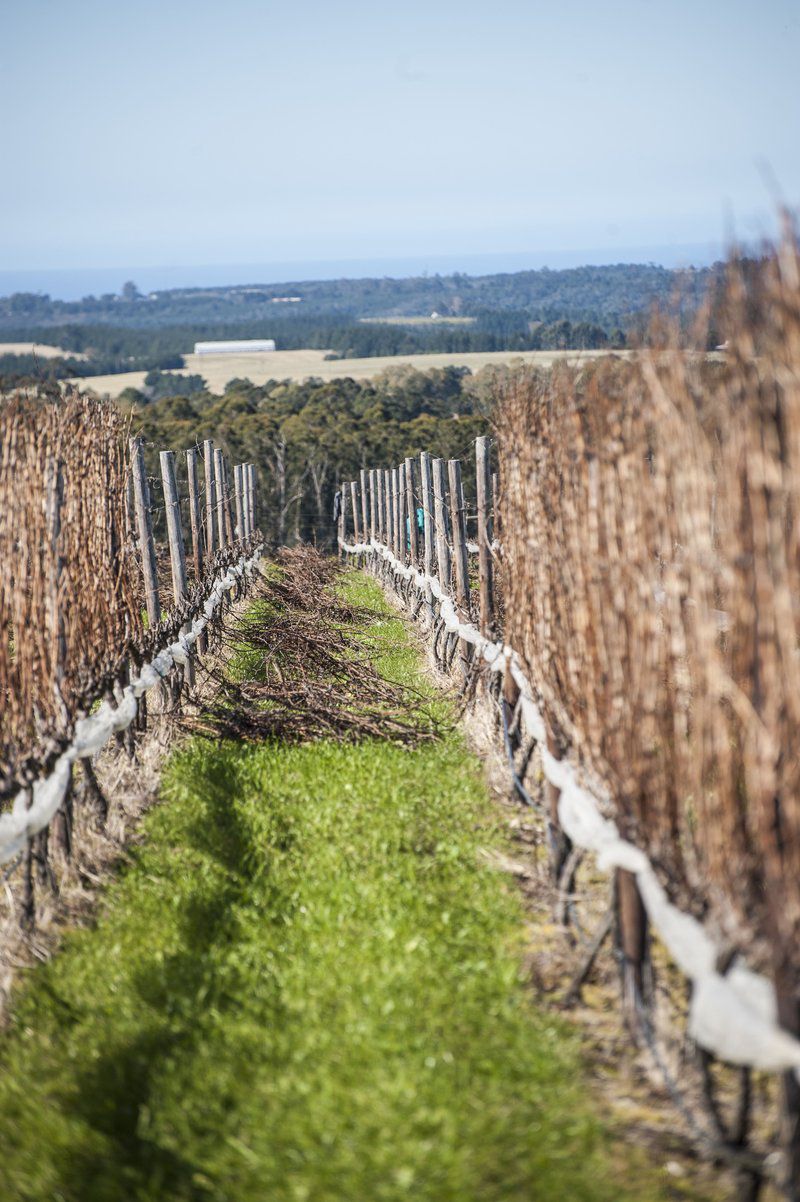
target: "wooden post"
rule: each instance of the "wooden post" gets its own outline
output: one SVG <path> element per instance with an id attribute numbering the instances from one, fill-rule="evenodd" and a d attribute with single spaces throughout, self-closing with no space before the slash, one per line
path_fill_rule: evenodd
<path id="1" fill-rule="evenodd" d="M 143 447 L 141 439 L 137 437 L 130 440 L 130 449 L 134 486 L 134 500 L 145 590 L 146 607 L 150 626 L 155 627 L 160 623 L 161 615 L 158 587 L 155 551 L 153 538 L 150 496 L 145 468 Z"/>
<path id="2" fill-rule="evenodd" d="M 800 1083 L 794 1071 L 790 1070 L 782 1074 L 780 1101 L 779 1142 L 781 1151 L 780 1180 L 786 1202 L 800 1202 Z M 783 949 L 775 949 L 773 970 L 779 1023 L 782 1029 L 792 1034 L 796 1038 L 800 1037 L 800 1006 L 798 1002 L 797 977 L 792 957 Z"/>
<path id="3" fill-rule="evenodd" d="M 468 557 L 465 508 L 460 461 L 452 458 L 448 463 L 448 470 L 452 523 L 456 586 L 456 602 L 459 618 L 467 623 L 470 618 L 469 562 Z M 466 681 L 473 648 L 466 639 L 459 638 L 459 647 L 462 675 Z"/>
<path id="4" fill-rule="evenodd" d="M 46 825 L 31 841 L 33 853 L 32 857 L 35 868 L 35 875 L 36 883 L 44 887 L 48 887 L 53 895 L 57 895 L 58 889 L 56 878 L 49 860 L 49 829 Z M 82 757 L 81 762 L 83 768 L 91 764 L 91 759 Z M 32 796 L 29 792 L 26 808 L 30 808 L 32 801 Z M 131 515 L 133 515 L 133 506 L 131 506 Z M 101 819 L 104 826 L 105 819 Z"/>
<path id="5" fill-rule="evenodd" d="M 353 522 L 354 542 L 357 544 L 362 541 L 360 528 L 357 490 L 358 486 L 356 481 L 352 481 L 349 486 L 351 497 L 353 517 Z"/>
<path id="6" fill-rule="evenodd" d="M 216 490 L 214 464 L 214 447 L 213 440 L 205 439 L 203 445 L 205 484 L 206 532 L 206 546 L 209 559 L 213 558 L 217 547 L 216 528 Z"/>
<path id="7" fill-rule="evenodd" d="M 390 472 L 392 508 L 391 514 L 392 530 L 392 541 L 391 548 L 395 558 L 400 559 L 399 549 L 400 535 L 399 528 L 399 489 L 398 472 L 397 468 L 393 468 Z"/>
<path id="8" fill-rule="evenodd" d="M 376 541 L 379 537 L 377 490 L 377 473 L 374 469 L 370 469 L 369 473 L 370 513 L 370 538 Z"/>
<path id="9" fill-rule="evenodd" d="M 518 749 L 520 739 L 519 732 L 511 730 L 513 718 L 520 694 L 520 689 L 511 672 L 511 649 L 507 647 L 503 651 L 504 659 L 504 668 L 502 680 L 502 693 L 501 702 L 503 714 L 504 739 L 508 739 L 507 748 L 511 754 Z"/>
<path id="10" fill-rule="evenodd" d="M 648 937 L 647 916 L 639 892 L 635 875 L 625 870 L 617 869 L 615 876 L 617 907 L 619 948 L 622 955 L 622 976 L 623 1014 L 632 1036 L 637 1042 L 641 1040 L 642 1030 L 641 1005 L 644 999 L 645 986 L 644 971 L 648 954 Z"/>
<path id="11" fill-rule="evenodd" d="M 187 589 L 186 565 L 179 500 L 175 473 L 174 454 L 170 451 L 160 451 L 160 463 L 171 566 L 174 602 L 178 605 L 185 599 Z"/>
<path id="12" fill-rule="evenodd" d="M 226 533 L 226 541 L 228 545 L 233 545 L 235 539 L 234 524 L 232 510 L 232 504 L 233 500 L 228 465 L 223 456 L 222 461 L 224 513 L 224 521 Z"/>
<path id="13" fill-rule="evenodd" d="M 372 477 L 370 469 L 360 471 L 361 490 L 362 518 L 364 529 L 364 541 L 369 545 L 373 536 L 372 491 Z M 365 557 L 365 566 L 367 561 Z"/>
<path id="14" fill-rule="evenodd" d="M 398 521 L 399 531 L 398 538 L 399 552 L 398 557 L 401 563 L 406 564 L 408 542 L 406 528 L 406 494 L 405 471 L 405 463 L 401 463 L 397 469 L 398 485 Z"/>
<path id="15" fill-rule="evenodd" d="M 133 543 L 135 539 L 134 526 L 134 514 L 135 510 L 134 503 L 134 493 L 132 471 L 127 474 L 125 494 L 125 510 L 124 515 L 125 537 L 127 543 Z"/>
<path id="16" fill-rule="evenodd" d="M 382 544 L 388 545 L 388 518 L 386 484 L 386 477 L 383 469 L 378 469 L 379 487 L 379 504 L 380 538 Z"/>
<path id="17" fill-rule="evenodd" d="M 245 539 L 249 539 L 252 533 L 250 522 L 250 514 L 251 512 L 249 499 L 250 481 L 249 464 L 241 464 L 242 507 L 243 515 L 243 529 Z"/>
<path id="18" fill-rule="evenodd" d="M 70 766 L 68 782 L 64 797 L 52 820 L 51 826 L 54 843 L 67 861 L 72 858 L 73 846 L 73 825 L 74 811 L 72 791 L 73 782 L 72 773 L 72 766 Z M 32 847 L 29 842 L 28 849 Z"/>
<path id="19" fill-rule="evenodd" d="M 370 538 L 368 515 L 368 498 L 367 494 L 368 478 L 368 473 L 365 469 L 361 469 L 359 473 L 361 494 L 361 525 L 364 543 L 368 543 Z"/>
<path id="20" fill-rule="evenodd" d="M 418 533 L 417 526 L 415 474 L 415 463 L 412 457 L 406 457 L 405 464 L 406 510 L 409 523 L 409 549 L 410 563 L 416 567 L 419 562 Z"/>
<path id="21" fill-rule="evenodd" d="M 383 509 L 383 473 L 381 469 L 376 469 L 374 474 L 375 484 L 376 514 L 376 537 L 380 543 L 383 541 L 383 530 L 384 526 Z"/>
<path id="22" fill-rule="evenodd" d="M 248 479 L 248 524 L 250 535 L 254 534 L 257 528 L 257 507 L 256 484 L 256 469 L 254 463 L 247 463 L 246 468 Z"/>
<path id="23" fill-rule="evenodd" d="M 421 496 L 423 511 L 424 533 L 424 558 L 423 565 L 425 575 L 431 577 L 433 573 L 435 534 L 435 511 L 433 497 L 431 458 L 427 452 L 421 452 L 420 457 Z M 433 626 L 434 616 L 433 598 L 430 585 L 426 585 L 425 596 L 426 608 L 429 626 Z"/>
<path id="24" fill-rule="evenodd" d="M 192 448 L 186 451 L 190 512 L 190 522 L 192 542 L 193 566 L 195 581 L 201 581 L 203 572 L 203 551 L 201 537 L 201 516 L 199 483 L 197 471 L 197 450 Z"/>
<path id="25" fill-rule="evenodd" d="M 479 574 L 480 630 L 485 637 L 493 633 L 494 623 L 494 600 L 492 550 L 493 526 L 491 506 L 492 500 L 492 484 L 490 466 L 490 452 L 491 440 L 486 436 L 476 438 L 477 526 Z"/>
<path id="26" fill-rule="evenodd" d="M 224 495 L 224 471 L 223 454 L 220 448 L 214 448 L 214 471 L 216 498 L 216 516 L 218 545 L 221 549 L 225 547 L 227 542 L 224 515 L 225 500 Z"/>
<path id="27" fill-rule="evenodd" d="M 544 787 L 544 807 L 549 830 L 550 860 L 553 879 L 558 885 L 572 849 L 571 840 L 561 827 L 559 814 L 560 788 L 545 778 Z M 562 749 L 548 722 L 546 734 L 547 749 L 553 757 L 560 760 L 562 756 Z"/>
<path id="28" fill-rule="evenodd" d="M 392 552 L 394 548 L 394 519 L 392 482 L 391 469 L 384 469 L 384 491 L 386 510 L 386 537 L 384 541 Z"/>
<path id="29" fill-rule="evenodd" d="M 236 515 L 236 537 L 239 542 L 243 542 L 244 536 L 243 502 L 242 489 L 242 465 L 238 464 L 234 466 L 234 491 Z"/>
<path id="30" fill-rule="evenodd" d="M 386 478 L 387 518 L 387 537 L 386 541 L 389 548 L 393 555 L 395 554 L 395 490 L 392 478 L 392 469 L 387 469 L 385 474 Z"/>
<path id="31" fill-rule="evenodd" d="M 28 840 L 23 852 L 23 877 L 21 907 L 19 922 L 20 928 L 25 932 L 33 932 L 35 925 L 35 900 L 34 867 L 35 854 L 34 847 L 34 837 Z M 26 809 L 30 809 L 32 804 L 32 790 L 28 789 L 25 791 L 26 803 Z"/>
<path id="32" fill-rule="evenodd" d="M 497 538 L 501 537 L 501 521 L 499 501 L 499 480 L 497 472 L 493 472 L 491 477 L 492 497 L 492 507 L 494 518 L 494 536 Z"/>
<path id="33" fill-rule="evenodd" d="M 449 486 L 456 585 L 456 601 L 464 619 L 469 620 L 470 591 L 469 586 L 469 571 L 465 509 L 460 460 L 452 459 L 448 461 Z"/>
<path id="34" fill-rule="evenodd" d="M 100 830 L 105 828 L 108 816 L 108 801 L 101 789 L 90 757 L 81 757 L 81 766 L 83 773 L 83 799 L 91 801 L 96 822 Z M 46 841 L 43 853 L 46 859 Z M 41 834 L 47 834 L 45 829 Z"/>
<path id="35" fill-rule="evenodd" d="M 175 460 L 173 451 L 161 451 L 160 462 L 173 585 L 173 595 L 176 606 L 182 605 L 188 594 L 185 553 L 180 510 L 180 505 L 175 472 Z M 185 680 L 188 685 L 194 685 L 194 669 L 190 658 L 185 669 Z M 190 629 L 190 625 L 184 625 L 184 633 Z"/>
<path id="36" fill-rule="evenodd" d="M 449 539 L 449 526 L 446 497 L 445 466 L 444 460 L 438 458 L 432 460 L 435 523 L 436 529 L 436 550 L 439 582 L 444 595 L 450 595 L 452 591 L 451 574 L 451 561 Z"/>
<path id="37" fill-rule="evenodd" d="M 141 438 L 134 438 L 129 441 L 134 488 L 134 502 L 145 592 L 146 609 L 150 628 L 154 628 L 160 624 L 161 614 L 154 540 L 152 526 L 151 497 L 145 468 L 143 444 Z M 167 696 L 166 686 L 162 684 L 159 689 L 159 695 L 163 704 Z M 146 699 L 142 698 L 142 705 L 147 705 Z"/>
<path id="38" fill-rule="evenodd" d="M 345 485 L 340 483 L 338 488 L 340 499 L 340 505 L 337 529 L 337 538 L 338 554 L 340 558 L 344 559 L 345 555 L 343 544 L 346 538 L 346 503 L 347 493 Z"/>

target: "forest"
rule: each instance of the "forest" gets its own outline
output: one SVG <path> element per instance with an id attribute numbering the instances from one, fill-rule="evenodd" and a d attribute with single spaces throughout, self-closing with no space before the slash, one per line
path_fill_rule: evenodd
<path id="1" fill-rule="evenodd" d="M 42 294 L 18 293 L 0 300 L 0 328 L 97 323 L 136 328 L 203 321 L 237 324 L 255 320 L 281 323 L 294 321 L 297 314 L 331 314 L 341 318 L 368 316 L 413 316 L 437 311 L 442 315 L 476 315 L 485 309 L 522 311 L 539 320 L 594 320 L 609 328 L 656 301 L 669 301 L 678 284 L 698 301 L 711 281 L 719 277 L 719 266 L 682 272 L 652 264 L 621 264 L 556 270 L 542 269 L 473 277 L 462 273 L 404 278 L 346 279 L 229 287 L 178 289 L 142 295 L 130 280 L 119 293 L 66 302 Z M 301 298 L 296 303 L 284 303 L 288 296 Z"/>
<path id="2" fill-rule="evenodd" d="M 151 458 L 150 469 L 156 471 L 155 448 L 166 445 L 183 446 L 211 437 L 232 461 L 251 461 L 257 465 L 263 530 L 270 545 L 306 540 L 330 546 L 335 538 L 331 501 L 339 481 L 356 478 L 361 468 L 398 461 L 424 449 L 448 459 L 469 452 L 476 436 L 489 432 L 488 400 L 497 369 L 485 369 L 474 377 L 465 369 L 447 367 L 424 372 L 399 366 L 369 381 L 271 381 L 259 388 L 246 381 L 232 381 L 221 398 L 207 393 L 163 399 L 134 407 L 133 429 L 144 434 Z"/>

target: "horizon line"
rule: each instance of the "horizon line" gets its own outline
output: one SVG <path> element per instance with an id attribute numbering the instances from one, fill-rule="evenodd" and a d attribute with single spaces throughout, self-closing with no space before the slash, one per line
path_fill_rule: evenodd
<path id="1" fill-rule="evenodd" d="M 610 249 L 586 248 L 575 250 L 473 252 L 349 258 L 307 259 L 214 263 L 0 269 L 0 296 L 7 297 L 21 291 L 50 295 L 51 299 L 72 302 L 97 295 L 116 295 L 127 280 L 134 281 L 144 294 L 207 288 L 269 287 L 281 284 L 306 284 L 338 280 L 381 279 L 409 279 L 461 274 L 471 278 L 502 274 L 518 274 L 528 271 L 565 271 L 586 267 L 657 266 L 670 270 L 700 270 L 724 259 L 726 250 L 722 241 L 651 244 Z"/>

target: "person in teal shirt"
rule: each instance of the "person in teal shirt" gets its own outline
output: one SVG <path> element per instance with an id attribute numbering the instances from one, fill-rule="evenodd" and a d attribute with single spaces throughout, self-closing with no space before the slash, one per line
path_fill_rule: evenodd
<path id="1" fill-rule="evenodd" d="M 424 533 L 424 511 L 421 506 L 416 508 L 416 518 L 417 530 L 420 535 Z M 410 550 L 411 543 L 410 536 L 410 521 L 408 516 L 406 516 L 405 525 L 406 523 L 406 549 Z"/>

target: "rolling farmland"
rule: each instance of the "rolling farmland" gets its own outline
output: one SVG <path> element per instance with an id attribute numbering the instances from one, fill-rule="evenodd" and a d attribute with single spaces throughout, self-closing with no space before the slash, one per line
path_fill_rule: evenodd
<path id="1" fill-rule="evenodd" d="M 218 355 L 185 355 L 185 366 L 179 374 L 202 374 L 212 392 L 221 393 L 229 381 L 236 378 L 247 378 L 255 384 L 262 384 L 271 379 L 290 379 L 299 381 L 312 377 L 330 380 L 346 377 L 368 379 L 390 368 L 402 365 L 424 370 L 449 366 L 464 366 L 475 372 L 486 366 L 508 364 L 516 360 L 547 368 L 557 361 L 577 363 L 596 358 L 604 353 L 600 351 L 581 351 L 476 352 L 377 357 L 357 359 L 325 360 L 326 351 L 305 349 L 294 351 L 278 351 L 270 354 Z M 82 386 L 102 395 L 117 397 L 127 388 L 142 389 L 146 373 L 139 371 L 87 378 Z"/>
<path id="2" fill-rule="evenodd" d="M 65 350 L 61 347 L 45 344 L 26 342 L 0 342 L 0 355 L 24 355 L 33 354 L 43 359 L 52 359 L 66 357 L 74 359 L 84 360 L 88 357 L 84 354 Z"/>

